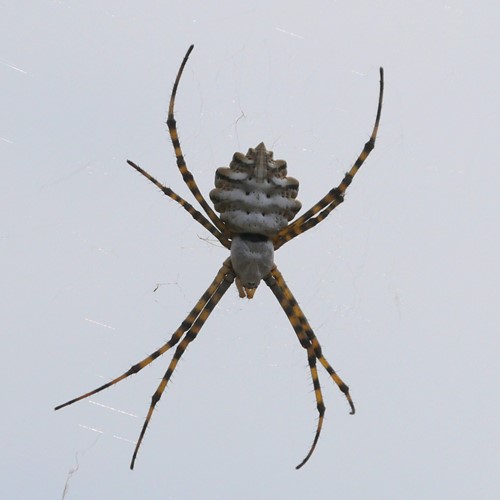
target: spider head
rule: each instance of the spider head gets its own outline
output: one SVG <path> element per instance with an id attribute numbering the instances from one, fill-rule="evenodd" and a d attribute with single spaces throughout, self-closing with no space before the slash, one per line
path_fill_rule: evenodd
<path id="1" fill-rule="evenodd" d="M 266 237 L 261 235 L 248 233 L 243 233 L 234 237 L 231 243 L 231 263 L 236 276 L 236 283 L 241 297 L 252 298 L 261 280 L 268 275 L 274 264 L 274 250 L 272 242 Z"/>

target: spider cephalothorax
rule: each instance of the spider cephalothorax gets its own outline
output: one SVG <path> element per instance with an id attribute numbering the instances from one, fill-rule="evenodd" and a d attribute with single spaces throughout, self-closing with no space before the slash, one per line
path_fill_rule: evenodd
<path id="1" fill-rule="evenodd" d="M 291 223 L 301 206 L 296 198 L 299 184 L 296 179 L 287 176 L 286 161 L 273 159 L 273 153 L 260 144 L 246 154 L 236 153 L 229 167 L 218 168 L 214 188 L 209 195 L 221 217 L 211 208 L 201 193 L 185 162 L 178 137 L 174 112 L 175 97 L 182 72 L 193 48 L 190 46 L 182 62 L 171 93 L 167 122 L 179 170 L 188 187 L 209 219 L 180 196 L 133 162 L 127 161 L 132 167 L 156 185 L 163 193 L 177 202 L 224 246 L 231 252 L 210 285 L 186 318 L 172 335 L 169 341 L 121 375 L 93 390 L 56 407 L 56 410 L 93 395 L 140 371 L 177 344 L 175 352 L 163 377 L 154 394 L 134 451 L 130 468 L 134 467 L 136 457 L 155 407 L 162 395 L 179 360 L 190 343 L 195 339 L 207 318 L 234 281 L 241 297 L 252 298 L 259 283 L 263 280 L 276 297 L 289 320 L 301 345 L 306 351 L 319 416 L 313 442 L 306 456 L 296 468 L 302 467 L 310 458 L 319 439 L 324 419 L 325 407 L 319 381 L 316 362 L 320 362 L 347 399 L 353 415 L 355 410 L 348 388 L 323 355 L 321 347 L 305 316 L 274 262 L 274 252 L 287 242 L 315 226 L 329 215 L 343 200 L 347 188 L 374 146 L 381 114 L 383 91 L 383 71 L 380 67 L 380 87 L 376 119 L 371 135 L 360 154 L 339 185 L 331 189 L 312 207 Z"/>

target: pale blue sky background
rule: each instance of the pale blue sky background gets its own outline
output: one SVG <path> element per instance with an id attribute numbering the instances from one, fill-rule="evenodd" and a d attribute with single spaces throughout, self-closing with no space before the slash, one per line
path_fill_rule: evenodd
<path id="1" fill-rule="evenodd" d="M 43 1 L 4 2 L 0 8 L 1 155 L 3 164 L 1 195 L 2 384 L 0 494 L 2 498 L 62 498 L 66 486 L 66 499 L 223 499 L 491 499 L 499 497 L 498 422 L 499 239 L 498 96 L 498 2 L 361 2 Z M 233 153 L 264 142 L 301 182 L 299 198 L 307 208 L 339 181 L 367 140 L 375 116 L 379 65 L 386 70 L 386 97 L 377 147 L 334 216 L 278 252 L 276 260 L 323 345 L 324 352 L 351 388 L 358 412 L 353 418 L 336 386 L 320 371 L 327 412 L 322 438 L 309 464 L 301 472 L 293 469 L 308 450 L 317 419 L 306 357 L 270 290 L 261 286 L 252 302 L 239 300 L 235 288 L 228 293 L 187 352 L 155 414 L 133 473 L 127 467 L 151 396 L 170 359 L 167 355 L 141 374 L 93 398 L 56 413 L 53 407 L 120 374 L 166 340 L 205 290 L 227 254 L 190 217 L 125 164 L 130 157 L 191 201 L 178 173 L 164 123 L 170 88 L 188 44 L 196 44 L 178 94 L 177 119 L 186 158 L 204 194 L 212 188 L 215 168 L 228 164 Z"/>

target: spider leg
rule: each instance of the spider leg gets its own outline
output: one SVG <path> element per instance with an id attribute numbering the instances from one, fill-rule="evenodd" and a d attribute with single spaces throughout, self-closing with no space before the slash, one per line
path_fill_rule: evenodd
<path id="1" fill-rule="evenodd" d="M 329 215 L 338 205 L 344 201 L 344 196 L 347 189 L 351 183 L 354 177 L 371 152 L 374 148 L 380 121 L 382 107 L 384 86 L 384 77 L 383 68 L 380 68 L 380 79 L 379 96 L 376 117 L 373 129 L 368 142 L 366 142 L 362 151 L 349 171 L 345 175 L 342 181 L 337 187 L 333 188 L 317 203 L 307 211 L 298 219 L 280 231 L 275 239 L 275 250 L 292 239 L 313 227 Z"/>
<path id="2" fill-rule="evenodd" d="M 76 402 L 96 394 L 140 371 L 177 344 L 184 334 L 191 329 L 195 322 L 202 314 L 211 298 L 224 281 L 227 274 L 231 272 L 231 269 L 226 261 L 211 284 L 202 296 L 178 329 L 174 332 L 169 341 L 141 361 L 132 366 L 130 369 L 118 377 L 103 385 L 74 399 L 70 400 L 63 404 L 56 406 L 54 410 L 59 410 Z"/>
<path id="3" fill-rule="evenodd" d="M 235 277 L 232 270 L 225 264 L 219 273 L 223 272 L 223 279 L 219 281 L 217 287 L 213 290 L 197 318 L 187 331 L 185 336 L 177 347 L 173 357 L 161 381 L 151 399 L 151 403 L 136 445 L 131 462 L 130 468 L 133 469 L 137 455 L 149 423 L 156 405 L 159 401 L 176 367 L 178 362 L 191 342 L 196 338 L 203 325 L 217 304 L 226 292 L 233 282 Z"/>
<path id="4" fill-rule="evenodd" d="M 284 310 L 293 326 L 301 345 L 307 352 L 308 362 L 313 383 L 317 409 L 319 414 L 317 427 L 314 439 L 309 451 L 304 459 L 296 468 L 300 468 L 308 461 L 314 450 L 319 439 L 324 419 L 325 407 L 321 390 L 316 364 L 316 356 L 309 340 L 306 335 L 302 324 L 294 314 L 292 304 L 284 294 L 277 281 L 270 273 L 265 279 L 266 284 L 269 286 Z"/>
<path id="5" fill-rule="evenodd" d="M 170 99 L 168 114 L 167 124 L 170 136 L 175 153 L 177 164 L 184 181 L 196 199 L 212 222 L 222 233 L 226 234 L 226 228 L 214 211 L 209 205 L 201 193 L 193 176 L 186 164 L 179 140 L 174 113 L 175 100 L 178 86 L 181 77 L 185 66 L 195 45 L 191 45 L 188 50 L 182 62 L 175 80 Z"/>
<path id="6" fill-rule="evenodd" d="M 165 186 L 143 169 L 133 162 L 127 159 L 127 163 L 158 187 L 164 194 L 177 202 L 199 223 L 221 242 L 226 248 L 230 248 L 230 243 L 227 237 L 217 228 L 202 214 L 189 203 L 171 189 Z"/>
<path id="7" fill-rule="evenodd" d="M 351 414 L 354 414 L 355 410 L 353 402 L 350 396 L 348 387 L 337 374 L 323 355 L 321 347 L 316 337 L 305 316 L 292 293 L 286 284 L 281 274 L 275 266 L 268 276 L 264 279 L 266 283 L 271 289 L 283 309 L 294 329 L 301 344 L 307 351 L 309 365 L 311 373 L 319 417 L 316 431 L 314 439 L 310 449 L 303 461 L 295 468 L 300 469 L 310 458 L 318 442 L 321 431 L 324 418 L 325 408 L 316 367 L 316 360 L 319 360 L 336 384 L 346 397 L 351 408 Z"/>
<path id="8" fill-rule="evenodd" d="M 291 239 L 301 234 L 314 227 L 328 216 L 337 206 L 341 204 L 344 200 L 343 196 L 337 196 L 334 194 L 333 200 L 327 207 L 322 210 L 315 216 L 306 221 L 299 226 L 299 232 L 296 232 L 296 229 L 293 229 L 289 239 L 285 235 L 285 239 L 280 241 L 277 247 L 275 245 L 275 250 Z"/>
<path id="9" fill-rule="evenodd" d="M 351 414 L 355 414 L 355 409 L 354 404 L 350 396 L 348 387 L 337 374 L 323 355 L 321 346 L 307 320 L 291 291 L 284 280 L 282 275 L 276 267 L 271 272 L 271 274 L 276 280 L 285 297 L 287 298 L 292 308 L 293 313 L 299 320 L 314 350 L 316 357 L 320 362 L 336 384 L 346 397 L 351 408 Z"/>

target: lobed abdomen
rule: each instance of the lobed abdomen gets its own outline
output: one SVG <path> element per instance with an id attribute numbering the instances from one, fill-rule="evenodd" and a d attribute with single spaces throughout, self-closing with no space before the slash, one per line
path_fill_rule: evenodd
<path id="1" fill-rule="evenodd" d="M 236 152 L 229 167 L 217 168 L 215 180 L 215 188 L 210 193 L 210 197 L 221 219 L 232 233 L 252 233 L 271 237 L 289 224 L 301 207 L 301 203 L 295 199 L 298 193 L 299 182 L 291 177 L 287 177 L 286 162 L 282 160 L 273 160 L 273 151 L 267 151 L 262 142 L 255 149 L 251 148 L 246 155 Z"/>

